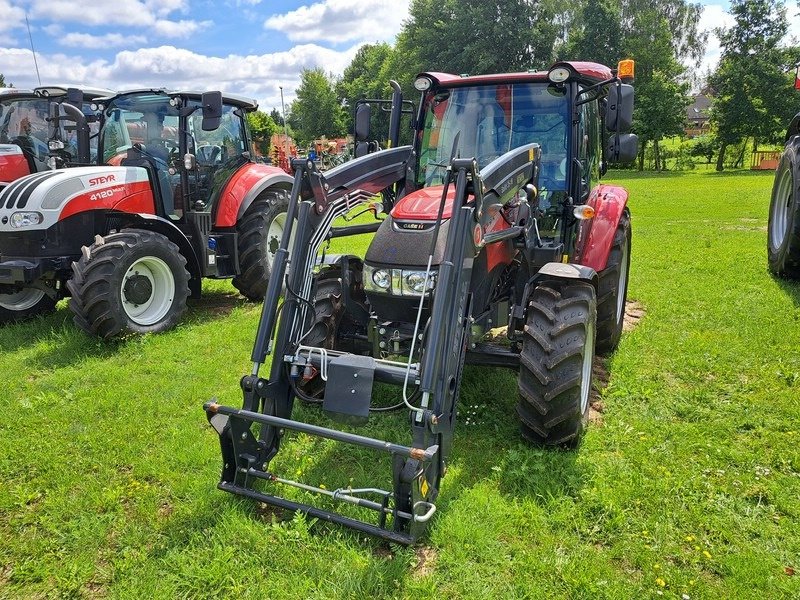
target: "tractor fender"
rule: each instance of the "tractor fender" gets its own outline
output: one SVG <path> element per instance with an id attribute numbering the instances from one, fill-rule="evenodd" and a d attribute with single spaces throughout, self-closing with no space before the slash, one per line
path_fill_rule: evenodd
<path id="1" fill-rule="evenodd" d="M 591 284 L 597 289 L 598 283 L 598 277 L 597 273 L 593 268 L 579 264 L 554 262 L 549 262 L 544 265 L 531 277 L 525 287 L 531 290 L 539 281 L 570 279 L 584 281 Z"/>
<path id="2" fill-rule="evenodd" d="M 595 211 L 594 217 L 582 221 L 579 230 L 576 245 L 575 262 L 590 267 L 598 272 L 605 269 L 617 227 L 628 202 L 628 191 L 622 187 L 602 184 L 594 189 L 587 202 Z"/>
<path id="3" fill-rule="evenodd" d="M 181 253 L 187 260 L 187 267 L 192 279 L 200 280 L 202 276 L 201 266 L 191 242 L 179 228 L 168 220 L 153 214 L 139 213 L 126 213 L 110 212 L 107 219 L 113 224 L 115 229 L 134 228 L 147 230 L 163 235 L 178 246 Z"/>
<path id="4" fill-rule="evenodd" d="M 215 226 L 219 228 L 226 227 L 234 227 L 247 209 L 260 194 L 269 188 L 274 187 L 290 191 L 294 180 L 282 170 L 276 167 L 255 163 L 248 163 L 234 174 L 225 186 L 220 196 L 216 213 Z"/>
<path id="5" fill-rule="evenodd" d="M 800 113 L 797 113 L 793 118 L 789 124 L 785 138 L 785 142 L 788 142 L 792 137 L 796 135 L 800 135 Z"/>

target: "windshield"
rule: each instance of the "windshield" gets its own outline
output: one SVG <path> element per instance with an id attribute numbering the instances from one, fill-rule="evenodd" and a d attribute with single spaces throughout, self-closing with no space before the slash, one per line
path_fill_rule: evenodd
<path id="1" fill-rule="evenodd" d="M 453 88 L 435 95 L 428 104 L 420 152 L 419 184 L 427 186 L 441 184 L 456 143 L 455 156 L 463 158 L 476 157 L 480 169 L 509 150 L 535 141 L 542 146 L 542 162 L 539 183 L 552 190 L 566 190 L 566 161 L 569 137 L 569 107 L 566 96 L 566 90 L 547 83 L 521 83 Z"/>

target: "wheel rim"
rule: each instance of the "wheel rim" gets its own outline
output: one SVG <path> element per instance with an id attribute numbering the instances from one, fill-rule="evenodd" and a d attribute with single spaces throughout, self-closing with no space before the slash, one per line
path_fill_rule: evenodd
<path id="1" fill-rule="evenodd" d="M 280 245 L 286 221 L 287 213 L 283 212 L 275 216 L 269 225 L 267 235 L 267 253 L 270 265 L 273 263 Z"/>
<path id="2" fill-rule="evenodd" d="M 625 297 L 627 287 L 628 269 L 629 253 L 628 248 L 630 247 L 626 245 L 623 254 L 622 259 L 619 266 L 620 270 L 620 275 L 618 280 L 617 297 L 616 318 L 618 323 L 622 320 L 624 312 L 626 298 Z"/>
<path id="3" fill-rule="evenodd" d="M 0 307 L 12 311 L 24 311 L 34 307 L 44 297 L 45 293 L 41 290 L 33 288 L 26 288 L 18 292 L 5 294 L 0 294 Z"/>
<path id="4" fill-rule="evenodd" d="M 779 249 L 783 243 L 787 232 L 791 198 L 791 187 L 792 179 L 789 171 L 785 170 L 780 179 L 776 183 L 775 196 L 772 203 L 769 227 L 769 239 L 771 248 L 774 252 Z"/>
<path id="5" fill-rule="evenodd" d="M 588 407 L 590 394 L 593 356 L 594 332 L 594 324 L 590 322 L 586 328 L 586 338 L 583 353 L 583 361 L 581 379 L 581 397 L 580 404 L 581 414 L 584 415 Z"/>
<path id="6" fill-rule="evenodd" d="M 121 288 L 122 308 L 130 320 L 139 325 L 145 326 L 155 324 L 166 316 L 174 302 L 175 284 L 174 277 L 168 265 L 160 258 L 149 256 L 136 260 L 128 269 L 123 278 Z"/>

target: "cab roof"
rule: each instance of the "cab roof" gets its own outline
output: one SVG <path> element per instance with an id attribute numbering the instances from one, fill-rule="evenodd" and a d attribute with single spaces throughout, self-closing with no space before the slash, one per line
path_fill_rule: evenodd
<path id="1" fill-rule="evenodd" d="M 525 72 L 500 73 L 471 76 L 437 72 L 428 72 L 420 73 L 420 76 L 426 76 L 432 79 L 435 84 L 442 87 L 455 87 L 481 85 L 492 85 L 512 83 L 543 82 L 548 82 L 548 71 L 529 71 Z M 565 66 L 569 68 L 575 73 L 575 77 L 581 82 L 589 85 L 609 80 L 614 77 L 612 70 L 606 66 L 598 63 L 579 61 L 563 61 L 554 64 L 551 69 L 561 66 Z"/>
<path id="2" fill-rule="evenodd" d="M 116 94 L 110 95 L 99 100 L 107 102 L 119 96 L 127 96 L 141 94 L 150 94 L 157 95 L 162 94 L 166 96 L 180 96 L 192 100 L 200 101 L 203 91 L 189 90 L 174 90 L 163 88 L 137 88 L 139 89 L 124 90 Z M 258 109 L 258 104 L 256 100 L 242 96 L 222 92 L 222 99 L 223 103 L 235 106 L 243 109 L 247 111 L 252 111 Z"/>

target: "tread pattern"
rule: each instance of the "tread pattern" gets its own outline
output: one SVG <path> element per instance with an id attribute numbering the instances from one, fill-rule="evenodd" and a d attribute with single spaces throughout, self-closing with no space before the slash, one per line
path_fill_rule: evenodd
<path id="1" fill-rule="evenodd" d="M 269 242 L 268 235 L 269 225 L 276 216 L 288 210 L 288 194 L 283 190 L 271 190 L 262 194 L 253 201 L 237 224 L 240 274 L 233 278 L 232 282 L 242 295 L 253 301 L 263 301 L 272 269 L 269 258 L 268 247 Z"/>
<path id="2" fill-rule="evenodd" d="M 800 279 L 800 136 L 794 136 L 787 141 L 780 163 L 777 168 L 771 197 L 768 230 L 768 236 L 771 236 L 773 206 L 776 201 L 784 202 L 787 198 L 777 198 L 779 180 L 783 176 L 791 177 L 791 187 L 786 237 L 783 243 L 776 251 L 772 251 L 772 243 L 768 240 L 767 246 L 768 254 L 768 265 L 771 272 L 778 276 L 793 279 Z"/>
<path id="3" fill-rule="evenodd" d="M 594 289 L 590 284 L 579 282 L 552 281 L 540 284 L 531 294 L 523 339 L 518 381 L 519 399 L 517 409 L 523 436 L 536 444 L 551 445 L 575 445 L 579 441 L 588 420 L 588 404 L 585 411 L 581 411 L 581 389 L 586 336 L 592 334 L 596 320 L 596 302 Z"/>
<path id="4" fill-rule="evenodd" d="M 621 216 L 619 223 L 616 229 L 606 268 L 599 273 L 597 308 L 597 330 L 596 353 L 601 354 L 608 354 L 614 351 L 618 345 L 622 334 L 624 319 L 624 311 L 617 320 L 617 308 L 619 281 L 622 274 L 621 270 L 623 259 L 626 253 L 628 258 L 626 267 L 629 272 L 630 266 L 631 238 L 631 223 L 629 210 L 626 208 Z M 623 303 L 627 296 L 627 280 L 626 282 Z"/>
<path id="5" fill-rule="evenodd" d="M 83 246 L 80 260 L 72 263 L 73 277 L 66 283 L 71 296 L 69 306 L 74 314 L 73 321 L 88 334 L 106 339 L 126 332 L 145 333 L 155 333 L 165 331 L 175 326 L 186 311 L 189 292 L 188 282 L 190 276 L 186 268 L 186 259 L 179 251 L 178 246 L 163 235 L 146 230 L 130 229 L 102 237 L 98 235 L 91 246 Z M 147 255 L 159 257 L 169 265 L 175 279 L 175 296 L 170 310 L 160 322 L 148 326 L 142 326 L 130 321 L 124 311 L 120 292 L 122 280 L 129 266 L 136 259 Z"/>

